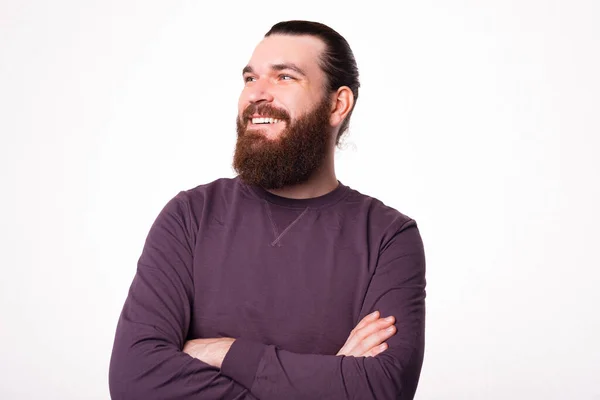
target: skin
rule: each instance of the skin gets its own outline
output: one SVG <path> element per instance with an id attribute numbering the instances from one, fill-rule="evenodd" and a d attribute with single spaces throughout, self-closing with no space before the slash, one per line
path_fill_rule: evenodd
<path id="1" fill-rule="evenodd" d="M 287 112 L 293 120 L 306 113 L 323 98 L 326 78 L 318 63 L 318 58 L 325 48 L 325 44 L 320 39 L 310 36 L 271 35 L 261 41 L 255 50 L 247 66 L 251 70 L 244 73 L 244 87 L 239 98 L 238 107 L 238 115 L 242 115 L 245 108 L 251 103 L 266 102 Z M 354 102 L 352 91 L 347 87 L 341 87 L 335 92 L 328 95 L 330 101 L 329 136 L 330 145 L 325 161 L 320 169 L 304 183 L 270 191 L 279 196 L 299 199 L 317 197 L 328 193 L 338 186 L 334 164 L 335 139 L 341 124 L 351 109 Z M 254 126 L 256 129 L 260 128 L 270 140 L 276 140 L 285 126 L 285 121 L 278 124 Z M 277 66 L 292 66 L 296 68 L 281 69 Z M 253 128 L 252 123 L 248 129 Z"/>
<path id="2" fill-rule="evenodd" d="M 310 36 L 270 35 L 259 43 L 243 73 L 244 87 L 239 98 L 237 115 L 241 116 L 248 105 L 266 102 L 277 108 L 285 110 L 293 121 L 310 110 L 323 98 L 326 81 L 326 76 L 318 64 L 318 60 L 326 46 L 320 39 Z M 327 194 L 338 186 L 334 163 L 335 139 L 342 123 L 352 108 L 354 99 L 351 89 L 344 86 L 329 95 L 330 110 L 328 135 L 330 144 L 326 158 L 322 166 L 304 183 L 270 191 L 279 196 L 297 199 L 311 198 Z M 352 331 L 337 355 L 342 356 L 369 357 L 379 354 L 387 349 L 386 340 L 396 333 L 394 316 L 382 318 L 376 310 L 362 319 Z M 182 350 L 191 356 L 217 368 L 221 368 L 222 363 L 235 338 L 203 338 L 187 341 Z M 282 121 L 275 124 L 263 125 L 255 125 L 250 122 L 247 128 L 259 130 L 270 140 L 277 140 L 287 123 Z"/>

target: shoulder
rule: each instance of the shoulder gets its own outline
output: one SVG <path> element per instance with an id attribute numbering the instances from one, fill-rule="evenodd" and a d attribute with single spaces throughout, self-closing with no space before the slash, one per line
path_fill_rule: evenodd
<path id="1" fill-rule="evenodd" d="M 367 218 L 369 225 L 376 227 L 380 230 L 385 231 L 391 231 L 394 233 L 412 226 L 416 226 L 415 220 L 393 207 L 385 203 L 379 199 L 362 193 L 355 189 L 350 188 L 350 192 L 346 199 L 346 203 L 352 206 L 359 213 L 363 215 Z"/>
<path id="2" fill-rule="evenodd" d="M 363 213 L 366 217 L 367 227 L 368 232 L 374 246 L 379 248 L 379 254 L 385 256 L 384 261 L 389 259 L 394 260 L 404 258 L 413 262 L 415 267 L 424 272 L 425 264 L 425 258 L 423 242 L 419 229 L 415 220 L 393 207 L 374 197 L 365 195 L 353 189 L 349 198 L 353 197 L 355 202 L 359 203 L 364 208 Z"/>
<path id="3" fill-rule="evenodd" d="M 205 214 L 215 211 L 215 208 L 220 209 L 226 207 L 232 196 L 233 192 L 240 190 L 240 186 L 235 178 L 220 178 L 211 182 L 199 185 L 190 189 L 184 189 L 179 192 L 167 202 L 162 211 L 164 213 L 169 214 L 180 220 L 187 225 L 197 226 L 199 222 Z"/>
<path id="4" fill-rule="evenodd" d="M 240 186 L 237 178 L 220 178 L 211 182 L 199 185 L 190 189 L 180 191 L 171 201 L 185 205 L 191 210 L 199 211 L 203 210 L 207 207 L 222 206 L 230 200 L 233 196 L 234 192 L 240 190 Z"/>
<path id="5" fill-rule="evenodd" d="M 423 245 L 420 233 L 416 221 L 412 217 L 405 214 L 394 207 L 375 197 L 364 194 L 356 190 L 351 188 L 345 202 L 346 209 L 345 214 L 356 221 L 355 229 L 366 229 L 367 235 L 372 246 L 379 248 L 380 252 L 390 247 L 399 248 L 402 252 L 422 249 Z"/>
<path id="6" fill-rule="evenodd" d="M 202 201 L 209 198 L 230 193 L 237 189 L 238 185 L 238 180 L 235 178 L 220 178 L 211 182 L 199 185 L 190 189 L 180 191 L 175 197 L 183 201 L 194 202 Z"/>

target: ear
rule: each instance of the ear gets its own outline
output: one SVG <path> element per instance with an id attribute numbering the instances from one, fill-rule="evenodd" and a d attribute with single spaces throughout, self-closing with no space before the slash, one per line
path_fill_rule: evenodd
<path id="1" fill-rule="evenodd" d="M 350 88 L 346 86 L 341 86 L 333 96 L 331 101 L 332 107 L 330 118 L 330 125 L 335 128 L 340 126 L 349 113 L 352 109 L 354 102 L 354 96 Z"/>

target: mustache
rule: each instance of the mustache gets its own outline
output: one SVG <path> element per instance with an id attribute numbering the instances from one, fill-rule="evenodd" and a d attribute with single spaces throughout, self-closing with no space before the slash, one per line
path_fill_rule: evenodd
<path id="1" fill-rule="evenodd" d="M 242 115 L 245 124 L 247 124 L 249 118 L 256 114 L 267 117 L 283 120 L 289 123 L 290 119 L 289 114 L 285 111 L 275 107 L 269 104 L 263 103 L 258 104 L 250 104 L 244 111 Z"/>

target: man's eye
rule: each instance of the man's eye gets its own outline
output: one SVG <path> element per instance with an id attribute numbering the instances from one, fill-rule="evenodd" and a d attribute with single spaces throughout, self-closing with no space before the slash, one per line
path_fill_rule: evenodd
<path id="1" fill-rule="evenodd" d="M 280 74 L 280 79 L 285 80 L 293 80 L 294 78 L 292 76 L 283 74 L 281 76 Z"/>
<path id="2" fill-rule="evenodd" d="M 247 82 L 252 82 L 256 80 L 254 77 L 250 76 L 246 76 L 245 78 L 244 76 L 244 82 L 249 83 Z"/>

